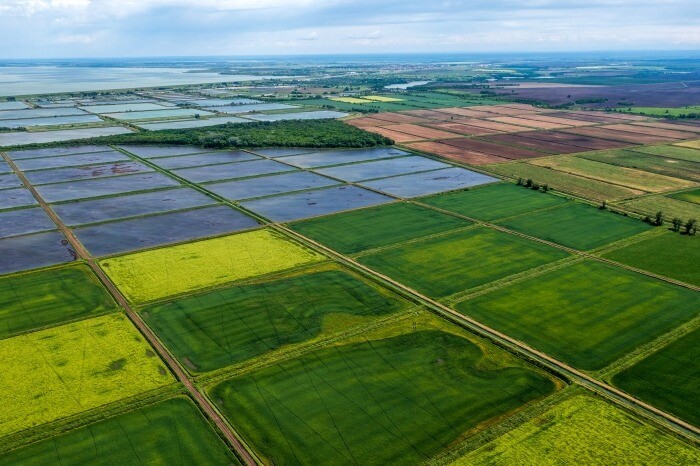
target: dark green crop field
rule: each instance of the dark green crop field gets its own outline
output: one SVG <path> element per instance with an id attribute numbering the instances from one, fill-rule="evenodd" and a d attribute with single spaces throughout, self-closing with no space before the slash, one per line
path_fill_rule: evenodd
<path id="1" fill-rule="evenodd" d="M 406 302 L 376 285 L 371 284 L 348 272 L 335 270 L 307 273 L 260 283 L 232 287 L 213 291 L 146 308 L 142 313 L 146 321 L 179 359 L 191 370 L 204 372 L 241 362 L 283 346 L 309 340 L 319 335 L 323 330 L 330 331 L 347 329 L 352 323 L 345 318 L 334 327 L 331 321 L 334 316 L 359 319 L 397 312 L 405 306 Z"/>
<path id="2" fill-rule="evenodd" d="M 533 191 L 510 183 L 504 183 L 471 190 L 436 195 L 420 199 L 423 203 L 463 215 L 481 220 L 490 221 L 562 204 L 569 202 L 564 198 Z"/>
<path id="3" fill-rule="evenodd" d="M 461 303 L 456 307 L 459 311 L 570 364 L 585 370 L 600 370 L 624 355 L 694 317 L 700 308 L 700 295 L 696 292 L 635 273 L 597 262 L 585 261 L 535 277 Z"/>
<path id="4" fill-rule="evenodd" d="M 345 254 L 360 252 L 366 250 L 458 228 L 468 226 L 470 222 L 425 208 L 405 203 L 394 203 L 295 223 L 289 226 L 294 230 Z"/>
<path id="5" fill-rule="evenodd" d="M 221 383 L 210 390 L 210 395 L 229 419 L 234 419 L 239 432 L 256 448 L 276 464 L 416 464 L 438 453 L 460 438 L 468 430 L 495 417 L 508 413 L 555 390 L 554 381 L 500 350 L 441 330 L 413 330 L 407 325 L 396 334 L 318 350 L 299 358 L 278 363 Z"/>
<path id="6" fill-rule="evenodd" d="M 0 279 L 0 338 L 27 331 L 84 317 L 91 317 L 117 309 L 117 305 L 101 285 L 97 278 L 87 266 L 78 265 L 57 269 L 33 272 L 11 276 Z"/>
<path id="7" fill-rule="evenodd" d="M 669 195 L 667 196 L 672 198 L 695 204 L 700 204 L 700 187 L 699 189 L 695 189 L 688 191 L 681 192 Z"/>
<path id="8" fill-rule="evenodd" d="M 672 278 L 688 283 L 700 286 L 700 268 L 696 265 L 700 263 L 700 238 L 695 236 L 687 236 L 671 232 L 637 242 L 603 255 L 603 257 L 641 269 Z"/>
<path id="9" fill-rule="evenodd" d="M 46 465 L 79 466 L 95 464 L 125 465 L 130 464 L 171 465 L 235 465 L 240 464 L 190 400 L 183 398 L 175 398 L 95 423 L 5 454 L 0 456 L 0 463 L 7 465 Z"/>
<path id="10" fill-rule="evenodd" d="M 567 257 L 568 253 L 549 246 L 512 235 L 485 228 L 477 229 L 454 233 L 386 250 L 359 258 L 360 262 L 431 297 L 440 298 L 560 259 Z"/>
<path id="11" fill-rule="evenodd" d="M 700 368 L 697 363 L 700 358 L 700 330 L 695 330 L 624 371 L 615 375 L 612 380 L 615 385 L 633 395 L 696 425 L 700 425 L 700 406 L 697 402 L 700 392 Z"/>
<path id="12" fill-rule="evenodd" d="M 647 230 L 651 227 L 640 220 L 619 215 L 587 205 L 575 203 L 571 203 L 562 207 L 506 220 L 501 223 L 510 229 L 580 250 L 589 250 L 633 235 Z"/>

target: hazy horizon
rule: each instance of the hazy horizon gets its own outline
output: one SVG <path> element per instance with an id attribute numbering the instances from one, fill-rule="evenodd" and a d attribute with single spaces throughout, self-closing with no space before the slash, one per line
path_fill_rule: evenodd
<path id="1" fill-rule="evenodd" d="M 1 59 L 179 57 L 324 55 L 328 54 L 445 53 L 508 53 L 654 51 L 692 51 L 700 49 L 700 3 L 688 0 L 653 1 L 599 0 L 585 2 L 540 0 L 526 5 L 510 0 L 433 2 L 399 1 L 300 0 L 293 6 L 282 0 L 203 0 L 194 5 L 184 0 L 5 0 L 0 5 L 0 39 L 5 45 Z"/>

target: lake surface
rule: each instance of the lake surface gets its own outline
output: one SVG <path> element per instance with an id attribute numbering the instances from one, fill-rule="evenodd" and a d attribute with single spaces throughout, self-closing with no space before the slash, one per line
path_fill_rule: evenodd
<path id="1" fill-rule="evenodd" d="M 10 96 L 67 92 L 89 91 L 163 86 L 242 81 L 253 81 L 271 78 L 270 76 L 238 75 L 222 75 L 211 72 L 194 72 L 190 69 L 178 68 L 97 67 L 79 66 L 0 66 L 0 96 Z"/>

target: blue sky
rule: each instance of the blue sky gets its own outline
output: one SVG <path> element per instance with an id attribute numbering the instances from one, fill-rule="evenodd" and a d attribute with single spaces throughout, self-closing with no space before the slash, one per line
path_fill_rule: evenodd
<path id="1" fill-rule="evenodd" d="M 560 0 L 480 0 L 462 1 L 420 0 L 25 0 L 0 0 L 0 58 L 220 55 L 421 52 L 482 52 L 700 49 L 700 0 L 594 0 L 582 1 Z"/>

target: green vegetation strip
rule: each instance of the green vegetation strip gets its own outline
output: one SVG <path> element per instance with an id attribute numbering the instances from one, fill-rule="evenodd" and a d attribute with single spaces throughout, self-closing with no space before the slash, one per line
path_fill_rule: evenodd
<path id="1" fill-rule="evenodd" d="M 178 358 L 190 369 L 196 371 L 209 371 L 247 360 L 280 347 L 310 340 L 322 333 L 345 331 L 368 318 L 397 312 L 408 304 L 396 296 L 344 270 L 331 269 L 327 270 L 300 272 L 294 275 L 258 283 L 217 290 L 146 308 L 141 314 L 151 327 Z"/>
<path id="2" fill-rule="evenodd" d="M 700 181 L 700 162 L 695 162 L 676 159 L 643 153 L 631 150 L 611 150 L 605 151 L 588 152 L 578 155 L 578 157 L 617 166 L 647 171 L 667 176 L 696 181 Z M 629 185 L 629 182 L 624 182 L 625 185 Z"/>
<path id="3" fill-rule="evenodd" d="M 0 386 L 4 387 L 0 394 L 0 403 L 4 408 L 0 413 L 0 436 L 49 422 L 166 385 L 174 381 L 156 354 L 124 315 L 114 313 L 108 315 L 2 340 L 0 340 Z"/>
<path id="4" fill-rule="evenodd" d="M 463 227 L 470 225 L 470 222 L 425 208 L 410 204 L 400 202 L 299 222 L 291 224 L 290 228 L 339 252 L 349 254 L 384 246 Z"/>
<path id="5" fill-rule="evenodd" d="M 566 257 L 568 253 L 558 249 L 509 234 L 482 227 L 462 232 L 457 232 L 415 243 L 403 245 L 359 258 L 359 262 L 377 271 L 432 297 L 441 298 L 459 292 L 532 268 Z"/>
<path id="6" fill-rule="evenodd" d="M 453 464 L 457 466 L 479 464 L 518 465 L 605 464 L 697 464 L 700 460 L 700 451 L 696 448 L 604 401 L 585 395 L 578 395 L 567 400 L 480 448 L 466 455 Z"/>
<path id="7" fill-rule="evenodd" d="M 579 197 L 592 200 L 597 202 L 627 199 L 642 194 L 642 191 L 583 177 L 533 165 L 525 162 L 512 162 L 481 167 L 495 174 L 516 179 L 520 178 L 531 179 L 540 185 L 546 184 L 558 191 L 569 193 Z"/>
<path id="8" fill-rule="evenodd" d="M 371 147 L 392 144 L 391 140 L 380 135 L 365 131 L 335 120 L 293 120 L 279 122 L 229 123 L 224 125 L 190 129 L 151 131 L 85 139 L 80 143 L 89 144 L 161 144 L 190 145 L 214 148 L 279 147 L 301 147 L 324 148 L 346 147 L 351 148 Z M 33 144 L 22 148 L 69 145 L 74 143 L 61 143 Z"/>
<path id="9" fill-rule="evenodd" d="M 700 151 L 689 147 L 681 147 L 673 145 L 666 145 L 662 146 L 647 146 L 637 147 L 633 150 L 640 152 L 656 155 L 663 157 L 671 158 L 693 162 L 700 163 Z"/>
<path id="10" fill-rule="evenodd" d="M 73 266 L 10 276 L 0 279 L 0 338 L 4 338 L 15 334 L 85 317 L 90 317 L 116 310 L 117 305 L 100 283 L 98 279 L 86 265 Z"/>
<path id="11" fill-rule="evenodd" d="M 162 299 L 167 297 L 287 269 L 323 260 L 324 257 L 308 248 L 293 242 L 278 232 L 268 229 L 264 229 L 121 256 L 100 261 L 100 265 L 120 290 L 131 302 L 142 303 Z"/>
<path id="12" fill-rule="evenodd" d="M 553 380 L 506 353 L 434 317 L 426 316 L 419 322 L 407 321 L 341 345 L 317 350 L 298 358 L 281 362 L 221 383 L 210 390 L 210 395 L 245 438 L 275 464 L 307 463 L 415 464 L 442 451 L 470 430 L 512 412 L 527 403 L 553 392 L 556 386 Z"/>
<path id="13" fill-rule="evenodd" d="M 650 226 L 637 219 L 619 215 L 587 205 L 578 203 L 571 203 L 558 208 L 507 219 L 500 223 L 510 229 L 579 250 L 590 250 L 650 229 Z"/>
<path id="14" fill-rule="evenodd" d="M 583 261 L 458 304 L 457 310 L 573 366 L 590 371 L 599 370 L 643 344 L 651 341 L 694 317 L 700 308 L 700 295 L 693 291 L 599 262 Z"/>
<path id="15" fill-rule="evenodd" d="M 534 191 L 511 183 L 503 183 L 476 189 L 436 195 L 420 199 L 420 202 L 442 209 L 479 220 L 490 221 L 521 214 L 566 203 L 567 199 Z"/>
<path id="16" fill-rule="evenodd" d="M 640 241 L 619 249 L 606 253 L 603 257 L 640 269 L 646 270 L 659 275 L 665 276 L 694 285 L 700 286 L 700 268 L 696 265 L 700 264 L 700 238 L 693 236 L 688 236 L 672 232 L 666 232 L 664 234 Z"/>
<path id="17" fill-rule="evenodd" d="M 700 328 L 682 337 L 626 370 L 615 375 L 612 380 L 613 384 L 635 396 L 696 425 L 700 425 L 700 407 L 697 402 L 700 391 L 700 370 L 698 363 L 700 356 Z"/>
<path id="18" fill-rule="evenodd" d="M 696 204 L 700 204 L 700 189 L 695 189 L 690 191 L 686 191 L 670 195 L 668 197 Z"/>
<path id="19" fill-rule="evenodd" d="M 214 465 L 235 465 L 240 464 L 189 399 L 183 397 L 168 400 L 92 424 L 2 455 L 0 461 L 6 465 L 43 464 L 59 464 L 63 466 L 107 463 L 111 464 Z"/>

